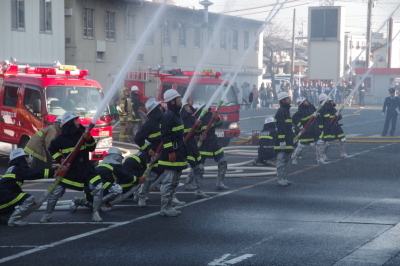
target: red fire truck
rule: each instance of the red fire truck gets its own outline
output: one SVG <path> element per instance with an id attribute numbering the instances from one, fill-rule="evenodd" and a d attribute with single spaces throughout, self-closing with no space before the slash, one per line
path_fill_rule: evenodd
<path id="1" fill-rule="evenodd" d="M 42 128 L 52 124 L 58 116 L 62 115 L 67 111 L 72 111 L 80 116 L 79 122 L 86 127 L 92 120 L 104 96 L 102 88 L 98 82 L 84 78 L 90 73 L 86 70 L 78 69 L 74 66 L 58 65 L 51 67 L 34 67 L 14 65 L 5 60 L 0 66 L 0 154 L 9 155 L 12 150 L 18 147 L 24 147 L 32 135 Z M 101 160 L 112 145 L 112 118 L 107 107 L 91 132 L 97 143 L 97 149 L 90 155 L 92 161 Z M 74 107 L 70 104 L 75 101 Z"/>
<path id="2" fill-rule="evenodd" d="M 197 102 L 202 103 L 207 103 L 211 98 L 214 93 L 223 81 L 221 77 L 222 73 L 211 70 L 203 70 L 199 73 L 192 71 L 183 71 L 180 69 L 175 69 L 162 73 L 152 73 L 149 71 L 132 71 L 127 74 L 125 82 L 125 86 L 129 88 L 134 85 L 138 86 L 141 95 L 145 95 L 146 86 L 150 86 L 156 82 L 151 83 L 151 77 L 156 78 L 158 100 L 163 101 L 163 95 L 166 90 L 171 89 L 177 90 L 183 97 L 192 79 L 196 77 L 195 84 L 189 99 L 191 103 Z M 240 106 L 233 88 L 226 83 L 222 92 L 217 96 L 215 101 L 212 105 L 212 110 L 214 110 L 222 96 L 224 90 L 229 86 L 229 90 L 223 104 L 219 110 L 222 121 L 222 126 L 216 129 L 216 133 L 219 138 L 222 145 L 225 146 L 229 145 L 230 139 L 240 135 L 240 131 L 239 112 Z M 145 97 L 143 101 L 147 100 Z M 163 103 L 165 108 L 165 103 Z"/>

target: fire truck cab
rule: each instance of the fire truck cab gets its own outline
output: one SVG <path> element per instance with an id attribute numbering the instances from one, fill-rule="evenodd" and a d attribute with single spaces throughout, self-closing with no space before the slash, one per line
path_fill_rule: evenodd
<path id="1" fill-rule="evenodd" d="M 128 73 L 127 78 L 125 82 L 126 86 L 130 86 L 134 85 L 138 86 L 140 91 L 144 92 L 147 82 L 142 78 L 149 76 L 155 76 L 159 79 L 157 97 L 159 101 L 163 101 L 163 95 L 166 90 L 171 89 L 177 90 L 183 97 L 185 94 L 191 81 L 195 78 L 194 88 L 192 90 L 189 100 L 192 104 L 196 102 L 203 104 L 207 104 L 217 89 L 224 81 L 221 77 L 222 73 L 211 70 L 203 70 L 199 73 L 192 71 L 183 71 L 180 69 L 175 69 L 162 73 L 152 73 L 148 72 L 141 75 L 144 76 L 140 78 L 138 72 L 134 72 Z M 211 106 L 213 111 L 221 99 L 225 90 L 228 89 L 228 91 L 223 104 L 218 111 L 222 120 L 222 124 L 221 127 L 216 128 L 216 133 L 222 145 L 225 146 L 229 145 L 230 139 L 240 135 L 240 129 L 239 114 L 240 106 L 233 88 L 226 82 L 223 89 Z M 163 105 L 166 109 L 166 103 L 163 102 Z"/>
<path id="2" fill-rule="evenodd" d="M 12 150 L 18 147 L 24 147 L 32 135 L 44 127 L 53 124 L 57 116 L 63 115 L 67 111 L 72 111 L 80 117 L 79 122 L 84 126 L 89 125 L 104 97 L 102 88 L 98 82 L 84 78 L 90 73 L 86 70 L 78 69 L 74 66 L 69 66 L 57 64 L 52 67 L 35 67 L 13 65 L 6 59 L 0 66 L 0 154 L 8 156 Z M 97 149 L 90 154 L 92 160 L 102 160 L 112 144 L 112 118 L 107 107 L 96 123 L 90 134 L 97 140 Z"/>

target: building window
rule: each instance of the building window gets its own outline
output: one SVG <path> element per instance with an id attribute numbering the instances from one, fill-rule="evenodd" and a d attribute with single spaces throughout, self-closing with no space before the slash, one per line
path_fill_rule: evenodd
<path id="1" fill-rule="evenodd" d="M 12 29 L 15 30 L 24 30 L 25 28 L 25 21 L 24 17 L 25 15 L 24 2 L 25 4 L 24 0 L 12 0 L 11 3 L 11 9 Z"/>
<path id="2" fill-rule="evenodd" d="M 234 51 L 238 51 L 238 31 L 237 29 L 233 29 L 232 32 L 232 50 Z"/>
<path id="3" fill-rule="evenodd" d="M 184 47 L 186 47 L 186 29 L 185 25 L 180 23 L 178 27 L 179 27 L 179 46 Z"/>
<path id="4" fill-rule="evenodd" d="M 221 28 L 220 35 L 220 49 L 225 50 L 226 50 L 226 30 L 224 27 L 222 30 Z"/>
<path id="5" fill-rule="evenodd" d="M 249 46 L 249 33 L 248 31 L 244 31 L 244 50 L 247 50 Z"/>
<path id="6" fill-rule="evenodd" d="M 150 33 L 146 41 L 147 44 L 154 44 L 154 31 L 155 29 L 153 28 Z M 146 24 L 144 25 L 149 25 L 151 22 L 151 18 L 147 18 L 146 20 Z"/>
<path id="7" fill-rule="evenodd" d="M 259 35 L 258 37 L 256 32 L 254 35 L 255 35 L 256 41 L 254 45 L 254 51 L 257 52 L 259 51 Z"/>
<path id="8" fill-rule="evenodd" d="M 84 8 L 84 38 L 89 39 L 93 39 L 94 37 L 94 9 Z"/>
<path id="9" fill-rule="evenodd" d="M 215 39 L 213 35 L 214 31 L 214 27 L 210 26 L 208 28 L 208 41 L 212 43 L 207 46 L 210 47 L 212 50 L 214 47 L 214 43 Z"/>
<path id="10" fill-rule="evenodd" d="M 126 40 L 129 41 L 133 41 L 134 39 L 134 16 L 132 15 L 127 15 L 126 32 Z"/>
<path id="11" fill-rule="evenodd" d="M 164 21 L 164 23 L 162 25 L 162 44 L 165 45 L 170 45 L 170 36 L 169 27 L 169 23 L 168 21 Z"/>
<path id="12" fill-rule="evenodd" d="M 106 11 L 106 40 L 110 41 L 114 41 L 115 39 L 115 12 L 110 12 Z"/>
<path id="13" fill-rule="evenodd" d="M 138 62 L 144 62 L 144 54 L 138 54 L 137 61 Z"/>
<path id="14" fill-rule="evenodd" d="M 98 51 L 97 54 L 96 61 L 104 62 L 105 60 L 105 52 L 102 52 Z"/>
<path id="15" fill-rule="evenodd" d="M 201 40 L 201 33 L 200 28 L 195 28 L 194 31 L 194 48 L 200 48 Z"/>
<path id="16" fill-rule="evenodd" d="M 177 56 L 172 56 L 171 58 L 171 62 L 176 64 L 177 62 Z"/>
<path id="17" fill-rule="evenodd" d="M 51 4 L 51 0 L 40 0 L 40 31 L 42 32 L 51 33 L 52 29 L 52 15 Z"/>

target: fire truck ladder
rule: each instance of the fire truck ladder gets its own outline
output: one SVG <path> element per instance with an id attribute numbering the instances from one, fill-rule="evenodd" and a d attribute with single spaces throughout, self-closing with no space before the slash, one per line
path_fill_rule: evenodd
<path id="1" fill-rule="evenodd" d="M 140 69 L 134 69 L 126 73 L 126 79 L 130 80 L 134 80 L 148 82 L 149 80 L 149 70 L 147 69 L 142 69 L 138 68 Z"/>

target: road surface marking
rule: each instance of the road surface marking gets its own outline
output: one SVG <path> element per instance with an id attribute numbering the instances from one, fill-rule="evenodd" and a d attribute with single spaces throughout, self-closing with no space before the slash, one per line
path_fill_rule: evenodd
<path id="1" fill-rule="evenodd" d="M 225 254 L 220 258 L 213 261 L 208 264 L 208 266 L 217 266 L 232 265 L 240 262 L 255 255 L 256 254 L 247 254 L 231 259 L 226 261 L 226 259 L 232 254 Z"/>

